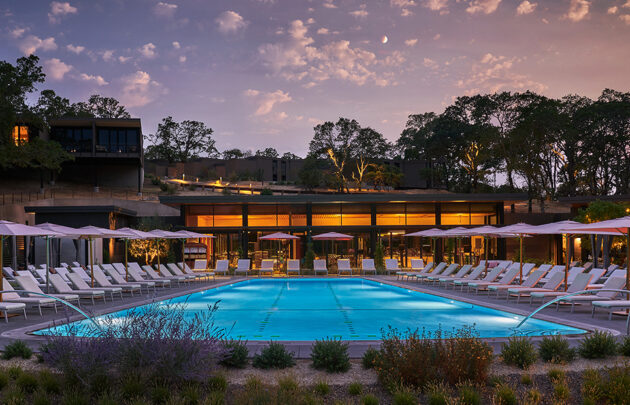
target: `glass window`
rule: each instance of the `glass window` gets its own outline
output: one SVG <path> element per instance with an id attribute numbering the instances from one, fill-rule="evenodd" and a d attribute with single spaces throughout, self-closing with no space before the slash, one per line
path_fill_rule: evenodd
<path id="1" fill-rule="evenodd" d="M 448 203 L 442 205 L 441 225 L 470 225 L 470 216 L 469 207 L 470 207 L 468 203 Z"/>
<path id="2" fill-rule="evenodd" d="M 371 226 L 371 212 L 370 205 L 366 204 L 356 205 L 342 204 L 342 226 Z"/>
<path id="3" fill-rule="evenodd" d="M 405 215 L 405 204 L 401 203 L 392 203 L 386 204 L 377 205 L 376 210 L 376 225 L 384 225 L 405 226 L 406 222 Z"/>
<path id="4" fill-rule="evenodd" d="M 411 203 L 406 205 L 406 220 L 408 226 L 417 225 L 429 225 L 431 226 L 435 225 L 435 219 L 434 204 L 415 204 Z"/>
<path id="5" fill-rule="evenodd" d="M 276 205 L 248 205 L 248 226 L 253 227 L 273 227 L 278 226 L 277 218 L 276 213 Z"/>
<path id="6" fill-rule="evenodd" d="M 312 226 L 341 226 L 341 213 L 340 204 L 313 204 L 312 209 Z"/>
<path id="7" fill-rule="evenodd" d="M 29 130 L 28 126 L 15 125 L 13 129 L 12 137 L 15 145 L 19 146 L 28 142 L 29 140 Z"/>
<path id="8" fill-rule="evenodd" d="M 278 217 L 278 221 L 280 226 L 285 226 L 286 222 L 285 217 L 288 217 L 290 226 L 299 227 L 307 225 L 306 210 L 306 205 L 279 205 Z"/>
<path id="9" fill-rule="evenodd" d="M 240 205 L 215 205 L 214 208 L 214 227 L 240 227 L 243 225 L 242 208 Z"/>

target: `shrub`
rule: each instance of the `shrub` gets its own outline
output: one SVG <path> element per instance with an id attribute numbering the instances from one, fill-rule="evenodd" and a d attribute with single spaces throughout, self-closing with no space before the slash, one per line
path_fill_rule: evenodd
<path id="1" fill-rule="evenodd" d="M 42 390 L 38 390 L 33 396 L 31 402 L 32 405 L 48 405 L 52 404 L 52 401 L 47 393 Z"/>
<path id="2" fill-rule="evenodd" d="M 416 395 L 413 391 L 401 387 L 396 390 L 393 395 L 392 401 L 393 405 L 415 405 L 419 402 Z"/>
<path id="3" fill-rule="evenodd" d="M 167 384 L 193 380 L 202 381 L 212 374 L 219 362 L 225 358 L 226 350 L 223 344 L 223 330 L 215 327 L 213 321 L 215 306 L 196 313 L 191 317 L 185 313 L 186 301 L 155 304 L 129 309 L 126 316 L 122 318 L 106 316 L 100 321 L 101 329 L 91 324 L 82 325 L 83 332 L 91 339 L 78 338 L 78 328 L 73 324 L 64 327 L 69 336 L 47 336 L 47 343 L 43 355 L 46 363 L 62 372 L 70 381 L 74 381 L 84 388 L 94 386 L 93 382 L 110 379 L 119 379 L 124 376 L 140 376 L 147 381 L 163 382 Z"/>
<path id="4" fill-rule="evenodd" d="M 557 369 L 550 369 L 547 374 L 552 383 L 556 384 L 565 380 L 565 373 L 563 370 Z"/>
<path id="5" fill-rule="evenodd" d="M 619 353 L 624 356 L 629 357 L 630 357 L 630 336 L 626 336 L 623 340 L 621 344 L 619 346 Z"/>
<path id="6" fill-rule="evenodd" d="M 379 351 L 371 347 L 370 346 L 365 352 L 362 357 L 362 364 L 363 368 L 367 369 L 371 369 L 375 367 L 379 354 Z"/>
<path id="7" fill-rule="evenodd" d="M 588 399 L 593 401 L 594 403 L 601 399 L 603 395 L 602 390 L 602 379 L 601 375 L 598 370 L 590 369 L 586 369 L 582 374 L 582 378 L 583 380 L 581 388 L 581 392 L 582 396 L 585 400 Z"/>
<path id="8" fill-rule="evenodd" d="M 91 401 L 88 398 L 85 393 L 79 390 L 73 389 L 69 390 L 66 390 L 60 402 L 64 405 L 89 405 Z"/>
<path id="9" fill-rule="evenodd" d="M 328 395 L 330 392 L 330 387 L 327 382 L 323 381 L 319 381 L 315 384 L 314 388 L 314 392 L 319 395 L 322 396 Z"/>
<path id="10" fill-rule="evenodd" d="M 427 394 L 427 401 L 429 405 L 448 405 L 450 401 L 450 393 L 448 387 L 442 383 L 431 383 L 426 386 Z"/>
<path id="11" fill-rule="evenodd" d="M 485 381 L 492 361 L 492 350 L 488 344 L 480 340 L 472 328 L 465 328 L 458 330 L 451 334 L 445 334 L 439 330 L 433 333 L 410 331 L 404 334 L 398 333 L 396 329 L 391 328 L 383 334 L 381 346 L 375 369 L 382 383 L 391 388 L 401 384 L 417 388 L 422 388 L 430 381 L 446 382 L 453 385 L 463 381 L 478 383 Z"/>
<path id="12" fill-rule="evenodd" d="M 561 404 L 568 403 L 570 396 L 570 389 L 566 383 L 562 382 L 563 383 L 558 383 L 554 384 L 553 388 L 553 392 L 555 401 L 554 403 Z"/>
<path id="13" fill-rule="evenodd" d="M 260 353 L 254 356 L 252 363 L 254 367 L 264 369 L 271 369 L 269 368 L 281 369 L 291 367 L 295 364 L 293 354 L 287 351 L 285 346 L 276 342 L 271 342 L 268 346 L 262 349 Z"/>
<path id="14" fill-rule="evenodd" d="M 59 394 L 61 391 L 61 386 L 60 377 L 54 374 L 47 370 L 41 370 L 38 377 L 40 385 L 47 394 Z"/>
<path id="15" fill-rule="evenodd" d="M 506 384 L 502 384 L 496 388 L 494 395 L 494 403 L 498 405 L 517 405 L 517 399 L 516 395 L 514 391 L 510 386 Z"/>
<path id="16" fill-rule="evenodd" d="M 587 336 L 583 339 L 579 348 L 579 354 L 583 357 L 589 359 L 603 358 L 615 355 L 617 351 L 617 346 L 614 338 L 611 334 L 607 332 L 595 331 L 591 336 Z"/>
<path id="17" fill-rule="evenodd" d="M 528 390 L 525 395 L 525 402 L 530 405 L 537 405 L 543 402 L 543 396 L 541 392 L 534 388 L 533 388 L 529 390 Z"/>
<path id="18" fill-rule="evenodd" d="M 122 379 L 120 388 L 122 397 L 126 399 L 134 399 L 143 396 L 146 390 L 145 387 L 145 382 L 138 376 L 130 375 Z"/>
<path id="19" fill-rule="evenodd" d="M 503 344 L 501 355 L 505 363 L 509 365 L 513 365 L 522 369 L 526 369 L 536 361 L 536 351 L 534 346 L 528 338 L 515 336 L 517 337 L 509 338 L 508 342 Z"/>
<path id="20" fill-rule="evenodd" d="M 602 398 L 608 401 L 605 403 L 616 404 L 627 404 L 630 397 L 630 364 L 627 363 L 622 366 L 617 366 L 607 369 L 607 377 L 601 384 Z"/>
<path id="21" fill-rule="evenodd" d="M 312 364 L 315 369 L 323 369 L 330 373 L 347 372 L 351 366 L 347 350 L 349 345 L 337 339 L 325 339 L 316 341 L 313 345 L 311 354 Z"/>
<path id="22" fill-rule="evenodd" d="M 20 389 L 26 393 L 33 393 L 37 389 L 38 385 L 38 381 L 36 377 L 29 373 L 23 372 L 16 380 L 16 384 Z"/>
<path id="23" fill-rule="evenodd" d="M 495 388 L 504 383 L 504 381 L 502 377 L 498 376 L 491 376 L 487 379 L 487 383 L 486 385 L 490 387 L 494 387 Z"/>
<path id="24" fill-rule="evenodd" d="M 23 372 L 22 368 L 18 366 L 11 366 L 7 371 L 8 376 L 12 379 L 17 379 Z"/>
<path id="25" fill-rule="evenodd" d="M 6 387 L 9 383 L 9 379 L 8 375 L 4 372 L 0 370 L 0 391 Z"/>
<path id="26" fill-rule="evenodd" d="M 239 340 L 230 340 L 225 343 L 225 347 L 229 353 L 226 358 L 219 363 L 230 368 L 244 368 L 247 366 L 249 353 L 247 347 L 246 343 Z"/>
<path id="27" fill-rule="evenodd" d="M 25 393 L 16 386 L 12 386 L 3 392 L 2 399 L 2 403 L 9 405 L 9 404 L 14 405 L 26 405 L 26 397 Z"/>
<path id="28" fill-rule="evenodd" d="M 348 391 L 350 395 L 355 396 L 361 395 L 361 394 L 363 390 L 362 384 L 358 382 L 352 382 L 348 387 Z"/>
<path id="29" fill-rule="evenodd" d="M 564 363 L 568 363 L 574 360 L 576 356 L 576 353 L 574 349 L 570 348 L 568 340 L 560 335 L 544 336 L 539 347 L 539 355 L 543 361 L 559 364 Z"/>
<path id="30" fill-rule="evenodd" d="M 199 403 L 201 396 L 201 391 L 199 385 L 194 383 L 186 384 L 181 392 L 181 403 L 194 405 Z"/>
<path id="31" fill-rule="evenodd" d="M 371 394 L 366 394 L 368 395 L 363 396 L 361 400 L 361 404 L 364 405 L 378 405 L 379 403 L 379 401 L 377 397 Z"/>
<path id="32" fill-rule="evenodd" d="M 152 389 L 150 393 L 151 400 L 155 404 L 165 404 L 169 400 L 171 396 L 171 392 L 170 388 L 164 385 L 160 384 L 156 384 Z"/>
<path id="33" fill-rule="evenodd" d="M 273 191 L 269 188 L 263 188 L 260 193 L 260 195 L 264 195 L 266 196 L 273 195 Z"/>
<path id="34" fill-rule="evenodd" d="M 226 377 L 222 374 L 217 374 L 217 375 L 210 377 L 207 381 L 207 386 L 210 391 L 219 392 L 224 392 L 227 390 L 228 384 Z"/>
<path id="35" fill-rule="evenodd" d="M 218 392 L 214 391 L 216 392 L 212 392 L 207 395 L 202 403 L 205 405 L 224 405 L 225 403 L 225 394 L 222 392 Z"/>
<path id="36" fill-rule="evenodd" d="M 531 375 L 527 374 L 523 374 L 520 379 L 520 383 L 523 385 L 531 385 L 533 382 Z"/>
<path id="37" fill-rule="evenodd" d="M 8 360 L 13 358 L 18 357 L 25 359 L 30 359 L 33 353 L 31 349 L 27 346 L 25 342 L 21 340 L 16 340 L 6 346 L 2 355 L 2 359 Z"/>
<path id="38" fill-rule="evenodd" d="M 482 402 L 481 395 L 478 390 L 474 385 L 468 384 L 462 384 L 459 389 L 459 403 L 463 405 L 481 405 Z"/>

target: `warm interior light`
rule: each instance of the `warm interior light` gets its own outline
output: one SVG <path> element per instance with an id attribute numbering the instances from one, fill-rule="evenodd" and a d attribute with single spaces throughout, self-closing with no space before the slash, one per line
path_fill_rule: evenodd
<path id="1" fill-rule="evenodd" d="M 15 145 L 18 146 L 27 143 L 29 139 L 28 128 L 27 126 L 19 126 L 15 125 L 12 132 L 12 137 Z"/>

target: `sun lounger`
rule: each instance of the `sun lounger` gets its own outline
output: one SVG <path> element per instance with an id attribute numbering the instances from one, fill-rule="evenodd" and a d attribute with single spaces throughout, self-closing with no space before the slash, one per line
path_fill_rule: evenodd
<path id="1" fill-rule="evenodd" d="M 472 265 L 465 265 L 460 268 L 456 274 L 447 276 L 439 276 L 437 281 L 440 286 L 443 284 L 446 285 L 448 281 L 453 279 L 460 278 L 464 277 L 472 268 Z"/>
<path id="2" fill-rule="evenodd" d="M 68 268 L 69 266 L 67 263 L 63 262 L 61 262 L 60 265 L 62 267 Z"/>
<path id="3" fill-rule="evenodd" d="M 244 273 L 245 273 L 246 278 L 247 277 L 250 270 L 251 263 L 250 259 L 239 259 L 237 262 L 237 267 L 234 271 L 235 274 Z"/>
<path id="4" fill-rule="evenodd" d="M 140 292 L 141 286 L 136 284 L 117 284 L 115 285 L 110 282 L 99 266 L 95 265 L 94 268 L 94 275 L 95 281 L 98 287 L 105 288 L 120 288 L 124 292 L 130 293 L 132 297 L 135 291 Z"/>
<path id="5" fill-rule="evenodd" d="M 374 259 L 362 259 L 362 269 L 361 267 L 362 274 L 366 274 L 366 272 L 370 272 L 374 274 L 375 276 L 377 273 L 377 271 L 375 267 Z M 397 259 L 386 259 L 389 260 L 395 260 L 397 264 Z"/>
<path id="6" fill-rule="evenodd" d="M 431 273 L 427 275 L 424 279 L 424 281 L 430 282 L 439 281 L 439 278 L 443 277 L 441 278 L 447 277 L 451 275 L 456 271 L 459 266 L 457 263 L 451 263 L 441 274 L 437 275 L 438 274 L 434 275 Z"/>
<path id="7" fill-rule="evenodd" d="M 607 277 L 601 277 L 599 281 L 601 281 L 601 283 L 597 283 L 591 282 L 587 287 L 587 289 L 598 289 L 602 288 L 605 282 L 608 278 L 615 277 L 625 277 L 626 275 L 626 270 L 624 269 L 619 269 L 612 271 L 612 273 Z"/>
<path id="8" fill-rule="evenodd" d="M 468 291 L 474 290 L 477 295 L 481 291 L 490 291 L 489 286 L 510 285 L 516 280 L 519 275 L 520 269 L 518 268 L 512 268 L 504 272 L 500 277 L 498 281 L 485 281 L 469 282 L 467 285 Z"/>
<path id="9" fill-rule="evenodd" d="M 385 271 L 386 271 L 388 275 L 392 273 L 393 272 L 397 274 L 401 270 L 399 266 L 398 259 L 394 259 L 393 258 L 389 259 L 385 259 Z"/>
<path id="10" fill-rule="evenodd" d="M 338 259 L 337 262 L 338 271 L 338 275 L 340 275 L 343 273 L 347 273 L 352 276 L 352 269 L 350 266 L 350 260 L 348 259 Z"/>
<path id="11" fill-rule="evenodd" d="M 16 275 L 14 270 L 10 267 L 6 266 L 1 268 L 3 269 L 2 270 L 4 277 L 11 279 L 14 279 L 15 275 Z"/>
<path id="12" fill-rule="evenodd" d="M 561 301 L 571 303 L 571 312 L 573 312 L 576 304 L 586 303 L 587 304 L 596 301 L 613 301 L 620 292 L 609 291 L 593 290 L 598 292 L 594 294 L 569 296 Z M 607 290 L 611 289 L 616 290 L 624 288 L 627 280 L 623 277 L 610 277 L 604 284 L 602 290 Z"/>
<path id="13" fill-rule="evenodd" d="M 263 273 L 268 273 L 270 276 L 273 275 L 275 260 L 271 259 L 263 259 L 261 263 L 261 266 L 258 271 L 260 276 Z"/>
<path id="14" fill-rule="evenodd" d="M 182 282 L 187 282 L 192 280 L 190 277 L 175 275 L 170 272 L 166 267 L 164 264 L 160 264 L 156 269 L 159 275 L 163 276 L 162 277 L 177 281 L 178 285 Z"/>
<path id="15" fill-rule="evenodd" d="M 168 280 L 169 282 L 169 286 L 172 286 L 172 282 L 174 281 L 178 283 L 178 287 L 181 283 L 181 279 L 179 278 L 167 277 L 162 276 L 154 271 L 154 269 L 149 265 L 143 265 L 142 269 L 149 279 L 157 281 L 158 280 Z"/>
<path id="16" fill-rule="evenodd" d="M 508 301 L 511 296 L 517 297 L 517 303 L 519 303 L 521 296 L 529 296 L 532 292 L 551 291 L 556 291 L 561 285 L 564 279 L 564 275 L 561 273 L 557 273 L 553 276 L 541 286 L 543 287 L 535 287 L 513 286 L 508 289 L 508 294 L 506 298 Z"/>
<path id="17" fill-rule="evenodd" d="M 565 265 L 555 265 L 547 272 L 546 276 L 541 279 L 541 282 L 544 283 L 546 282 L 557 273 L 561 272 L 564 273 L 565 269 Z M 571 266 L 570 269 L 572 268 Z"/>
<path id="18" fill-rule="evenodd" d="M 594 317 L 595 311 L 597 309 L 603 309 L 608 311 L 608 319 L 611 320 L 612 316 L 615 311 L 626 310 L 630 310 L 630 300 L 606 300 L 604 301 L 594 301 L 590 304 L 592 304 L 592 317 Z"/>
<path id="19" fill-rule="evenodd" d="M 445 278 L 440 279 L 440 283 L 444 283 L 444 284 L 447 289 L 449 285 L 460 285 L 463 291 L 464 281 L 472 281 L 478 279 L 482 273 L 485 269 L 485 265 L 479 265 L 468 274 L 461 277 Z"/>
<path id="20" fill-rule="evenodd" d="M 131 285 L 136 286 L 140 289 L 141 294 L 143 285 L 145 287 L 148 293 L 150 288 L 154 288 L 153 289 L 155 293 L 155 288 L 156 282 L 152 281 L 135 281 L 130 275 L 129 279 L 133 281 L 129 281 L 125 280 L 124 276 L 119 273 L 112 265 L 107 267 L 103 266 L 105 272 L 111 277 L 114 282 L 114 284 L 123 285 L 127 284 Z"/>
<path id="21" fill-rule="evenodd" d="M 75 267 L 71 267 L 71 271 L 74 273 L 79 275 L 83 280 L 91 282 L 92 278 L 90 274 L 83 269 L 83 267 L 79 266 L 73 266 Z M 91 267 L 88 267 L 88 270 L 91 274 Z"/>
<path id="22" fill-rule="evenodd" d="M 447 265 L 445 262 L 441 262 L 431 271 L 424 271 L 409 277 L 413 277 L 418 281 L 422 281 L 422 280 L 430 275 L 432 276 L 436 276 L 440 274 L 446 269 Z"/>
<path id="23" fill-rule="evenodd" d="M 480 280 L 462 280 L 453 282 L 456 285 L 461 285 L 463 290 L 463 286 L 467 287 L 471 283 L 488 282 L 492 282 L 496 280 L 505 269 L 501 266 L 497 266 L 488 271 L 485 277 Z"/>
<path id="24" fill-rule="evenodd" d="M 581 267 L 585 268 L 584 269 L 584 271 L 589 271 L 593 266 L 593 262 L 588 262 L 584 263 Z"/>
<path id="25" fill-rule="evenodd" d="M 12 302 L 0 302 L 0 312 L 3 312 L 5 320 L 5 323 L 8 323 L 8 316 L 9 312 L 23 312 L 24 318 L 27 319 L 26 310 L 26 304 L 22 303 Z"/>
<path id="26" fill-rule="evenodd" d="M 35 293 L 44 294 L 44 292 L 40 289 L 38 285 L 34 283 L 32 278 L 24 276 L 16 276 L 15 279 L 23 290 Z M 58 294 L 48 293 L 46 294 L 69 302 L 79 302 L 79 296 L 76 294 L 63 294 L 65 293 Z M 34 294 L 28 294 L 32 297 L 38 295 Z"/>
<path id="27" fill-rule="evenodd" d="M 507 291 L 511 288 L 515 287 L 532 288 L 536 286 L 540 281 L 546 272 L 544 269 L 539 269 L 531 273 L 523 282 L 523 283 L 517 286 L 508 284 L 496 285 L 492 285 L 488 286 L 489 295 L 491 291 L 496 291 L 497 299 L 502 291 Z M 506 298 L 509 299 L 509 293 Z"/>
<path id="28" fill-rule="evenodd" d="M 432 269 L 434 264 L 433 262 L 429 262 L 424 266 L 422 259 L 411 259 L 411 266 L 410 271 L 402 271 L 397 273 L 397 278 L 401 278 L 405 277 L 407 280 L 411 277 L 415 277 L 415 275 L 423 273 L 428 273 Z"/>
<path id="29" fill-rule="evenodd" d="M 55 268 L 56 273 L 60 275 L 67 283 L 70 283 L 70 281 L 67 276 L 70 272 L 67 267 L 59 267 Z"/>
<path id="30" fill-rule="evenodd" d="M 287 261 L 287 275 L 290 275 L 290 273 L 297 273 L 297 275 L 300 275 L 300 260 L 291 259 Z"/>
<path id="31" fill-rule="evenodd" d="M 207 266 L 207 261 L 204 259 L 195 259 L 193 263 L 193 271 L 198 271 L 205 272 L 206 270 L 210 270 Z"/>
<path id="32" fill-rule="evenodd" d="M 35 276 L 28 270 L 20 270 L 15 272 L 16 274 L 15 278 L 13 279 L 17 279 L 18 275 L 20 277 L 25 277 L 30 278 L 35 285 L 41 288 L 41 287 L 45 287 L 45 285 L 35 278 Z"/>
<path id="33" fill-rule="evenodd" d="M 328 271 L 326 263 L 326 260 L 322 259 L 316 259 L 313 261 L 314 273 L 316 275 L 319 273 L 324 273 L 328 276 Z"/>
<path id="34" fill-rule="evenodd" d="M 88 291 L 91 290 L 104 291 L 105 293 L 109 292 L 111 297 L 112 301 L 114 300 L 114 294 L 120 294 L 122 300 L 122 289 L 119 287 L 102 287 L 94 288 L 90 287 L 84 279 L 78 274 L 73 272 L 68 274 L 68 277 L 75 288 L 79 290 L 84 290 Z"/>
<path id="35" fill-rule="evenodd" d="M 142 273 L 139 273 L 135 268 L 129 267 L 128 271 L 129 273 L 129 278 L 134 282 L 142 283 L 145 282 L 151 282 L 155 283 L 155 286 L 159 286 L 164 288 L 171 286 L 171 281 L 166 279 L 159 278 L 155 272 L 156 278 L 155 279 L 151 278 L 147 275 L 148 279 L 143 278 Z"/>
<path id="36" fill-rule="evenodd" d="M 196 275 L 197 274 L 190 274 L 184 273 L 176 263 L 168 263 L 167 266 L 169 272 L 176 276 L 181 276 L 185 277 L 190 280 L 200 280 L 204 278 L 206 277 L 200 274 Z"/>
<path id="37" fill-rule="evenodd" d="M 202 269 L 198 268 L 190 269 L 190 267 L 184 262 L 180 262 L 178 263 L 179 269 L 180 267 L 184 274 L 190 275 L 194 275 L 200 279 L 205 279 L 203 278 L 209 279 L 211 276 L 214 280 L 215 274 L 214 272 L 202 271 L 203 270 L 207 270 L 207 268 Z"/>
<path id="38" fill-rule="evenodd" d="M 554 298 L 568 294 L 573 293 L 587 289 L 588 284 L 592 280 L 593 276 L 589 273 L 582 273 L 577 275 L 573 281 L 568 287 L 566 291 L 550 291 L 530 292 L 530 305 L 534 303 L 538 298 L 543 304 L 546 298 Z"/>
<path id="39" fill-rule="evenodd" d="M 30 307 L 37 307 L 39 311 L 40 316 L 42 316 L 42 307 L 53 307 L 56 313 L 57 311 L 56 303 L 57 301 L 51 298 L 40 296 L 22 296 L 15 292 L 6 292 L 2 294 L 2 302 L 13 303 L 22 303 Z M 7 279 L 3 279 L 3 291 L 15 291 L 12 285 L 9 283 Z"/>
<path id="40" fill-rule="evenodd" d="M 56 274 L 50 274 L 50 282 L 53 287 L 58 293 L 63 294 L 75 294 L 82 298 L 86 298 L 91 299 L 92 305 L 96 304 L 94 300 L 96 298 L 102 298 L 105 302 L 105 291 L 101 290 L 94 289 L 82 290 L 73 289 L 64 281 L 60 275 Z"/>
<path id="41" fill-rule="evenodd" d="M 221 260 L 217 260 L 215 267 L 215 268 L 212 272 L 216 274 L 221 274 L 225 276 L 227 276 L 229 272 L 229 261 L 225 259 Z"/>

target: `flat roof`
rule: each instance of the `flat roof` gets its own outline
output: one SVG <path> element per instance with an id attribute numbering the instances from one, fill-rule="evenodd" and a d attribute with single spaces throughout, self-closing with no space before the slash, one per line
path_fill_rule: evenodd
<path id="1" fill-rule="evenodd" d="M 95 124 L 98 126 L 120 127 L 139 128 L 141 127 L 141 118 L 101 118 L 79 117 L 70 117 L 68 118 L 59 118 L 50 120 L 50 126 L 78 126 Z"/>
<path id="2" fill-rule="evenodd" d="M 158 197 L 162 204 L 174 206 L 185 205 L 232 203 L 257 203 L 261 204 L 278 203 L 348 203 L 357 202 L 361 203 L 382 202 L 396 203 L 409 202 L 466 202 L 509 203 L 527 200 L 527 195 L 523 193 L 472 194 L 455 193 L 417 194 L 393 193 L 357 193 L 355 194 L 307 194 L 285 195 L 245 195 L 241 194 L 225 195 L 201 195 L 197 196 L 183 195 L 162 195 Z"/>
<path id="3" fill-rule="evenodd" d="M 561 203 L 573 205 L 584 205 L 597 200 L 617 202 L 630 202 L 630 197 L 629 193 L 624 195 L 611 195 L 589 196 L 581 196 L 561 197 L 557 199 Z"/>
<path id="4" fill-rule="evenodd" d="M 114 213 L 129 216 L 137 217 L 137 212 L 129 209 L 113 205 L 89 205 L 71 206 L 66 205 L 64 206 L 25 206 L 24 209 L 26 213 L 45 214 L 73 214 L 80 213 Z"/>

